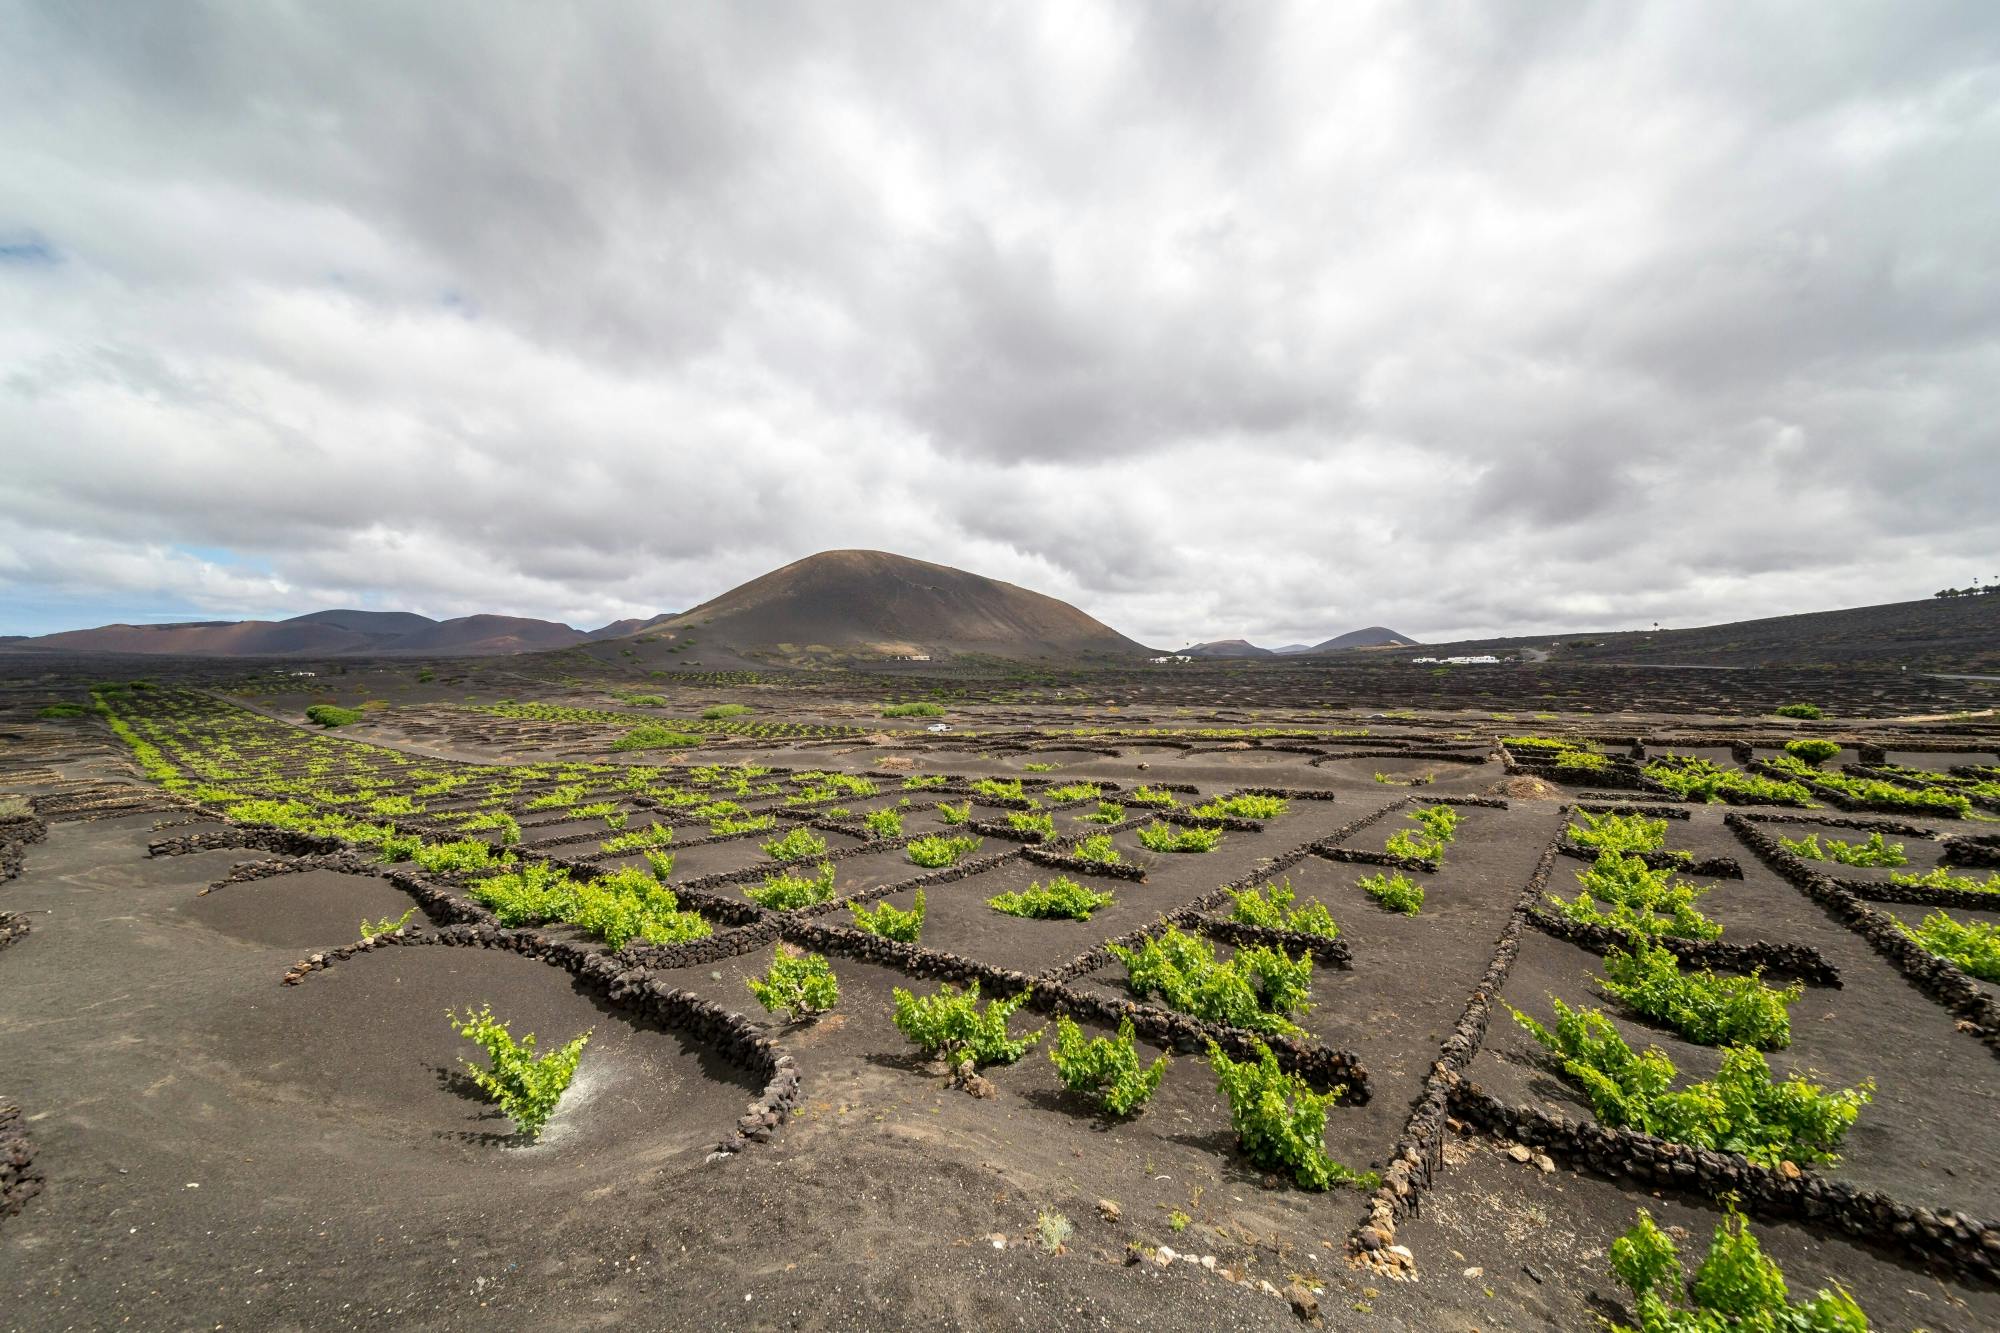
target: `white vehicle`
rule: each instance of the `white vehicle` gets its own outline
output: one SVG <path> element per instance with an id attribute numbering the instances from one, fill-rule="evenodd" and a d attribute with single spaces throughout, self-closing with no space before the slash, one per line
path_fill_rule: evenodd
<path id="1" fill-rule="evenodd" d="M 949 725 L 942 722 L 935 722 L 927 726 L 926 731 L 932 733 L 943 733 L 951 730 Z"/>

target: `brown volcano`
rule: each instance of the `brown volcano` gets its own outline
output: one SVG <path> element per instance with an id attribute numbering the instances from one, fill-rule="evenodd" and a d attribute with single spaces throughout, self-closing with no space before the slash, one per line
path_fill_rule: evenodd
<path id="1" fill-rule="evenodd" d="M 980 653 L 1011 657 L 1136 656 L 1148 650 L 1071 605 L 1045 595 L 957 569 L 879 551 L 839 550 L 815 554 L 752 580 L 656 627 L 708 645 L 724 645 L 738 650 L 790 648 L 807 654 L 818 648 L 885 656 L 950 653 Z"/>

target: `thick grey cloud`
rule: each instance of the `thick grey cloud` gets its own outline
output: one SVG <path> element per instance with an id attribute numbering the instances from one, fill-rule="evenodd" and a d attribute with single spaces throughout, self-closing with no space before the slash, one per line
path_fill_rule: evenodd
<path id="1" fill-rule="evenodd" d="M 685 606 L 813 549 L 869 545 L 959 565 L 1053 592 L 1152 643 L 1237 635 L 1306 642 L 1373 621 L 1425 636 L 1696 622 L 1918 596 L 1986 571 L 2000 524 L 2000 13 L 1968 4 L 1263 6 L 1183 4 L 968 5 L 0 5 L 0 449 L 0 628 L 47 629 L 136 613 L 277 614 L 336 603 L 553 615 L 579 624 Z"/>

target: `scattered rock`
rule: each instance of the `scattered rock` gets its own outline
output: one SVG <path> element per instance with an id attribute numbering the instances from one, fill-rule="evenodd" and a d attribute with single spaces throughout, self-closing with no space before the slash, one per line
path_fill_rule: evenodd
<path id="1" fill-rule="evenodd" d="M 1115 1222 L 1119 1220 L 1121 1215 L 1120 1205 L 1115 1201 L 1108 1199 L 1099 1199 L 1096 1204 L 1097 1211 L 1102 1219 L 1107 1222 Z"/>
<path id="2" fill-rule="evenodd" d="M 1507 1146 L 1504 1150 L 1507 1156 L 1516 1162 L 1525 1164 L 1532 1160 L 1534 1156 L 1533 1151 L 1523 1144 L 1515 1143 Z"/>
<path id="3" fill-rule="evenodd" d="M 1533 1157 L 1533 1164 L 1541 1171 L 1545 1173 L 1552 1173 L 1555 1169 L 1555 1164 L 1552 1158 L 1544 1153 L 1536 1153 Z"/>
<path id="4" fill-rule="evenodd" d="M 1299 1283 L 1294 1282 L 1287 1289 L 1285 1294 L 1290 1303 L 1294 1313 L 1301 1321 L 1316 1327 L 1322 1323 L 1318 1299 L 1312 1292 Z"/>

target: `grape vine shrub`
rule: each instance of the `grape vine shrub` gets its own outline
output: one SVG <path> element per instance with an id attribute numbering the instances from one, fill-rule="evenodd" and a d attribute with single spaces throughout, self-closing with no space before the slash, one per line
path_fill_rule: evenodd
<path id="1" fill-rule="evenodd" d="M 485 1003 L 462 1018 L 449 1009 L 445 1016 L 459 1035 L 482 1046 L 491 1064 L 485 1069 L 468 1060 L 462 1061 L 475 1084 L 514 1122 L 517 1132 L 537 1140 L 571 1082 L 591 1033 L 586 1031 L 555 1050 L 537 1056 L 535 1034 L 529 1033 L 517 1042 L 511 1035 L 509 1024 L 496 1018 Z"/>
<path id="2" fill-rule="evenodd" d="M 895 908 L 892 904 L 884 902 L 871 910 L 856 904 L 850 904 L 850 910 L 856 927 L 869 934 L 899 942 L 914 944 L 919 941 L 926 912 L 925 895 L 923 889 L 917 889 L 912 909 L 906 911 Z"/>
<path id="3" fill-rule="evenodd" d="M 1324 904 L 1317 902 L 1297 905 L 1294 891 L 1288 877 L 1278 883 L 1232 891 L 1234 906 L 1232 920 L 1240 924 L 1313 935 L 1331 939 L 1339 936 L 1338 926 Z"/>
<path id="4" fill-rule="evenodd" d="M 1230 1107 L 1232 1126 L 1246 1155 L 1260 1167 L 1289 1174 L 1295 1182 L 1306 1189 L 1325 1190 L 1341 1184 L 1369 1190 L 1381 1183 L 1373 1172 L 1358 1172 L 1332 1159 L 1323 1144 L 1327 1110 L 1345 1090 L 1341 1086 L 1318 1094 L 1299 1076 L 1283 1072 L 1269 1049 L 1258 1043 L 1255 1058 L 1234 1062 L 1211 1040 L 1207 1047 L 1208 1060 L 1217 1077 L 1220 1092 Z"/>
<path id="5" fill-rule="evenodd" d="M 935 995 L 919 997 L 900 987 L 892 989 L 894 1026 L 907 1038 L 957 1071 L 968 1063 L 976 1067 L 1014 1063 L 1039 1041 L 1044 1029 L 1038 1028 L 1019 1039 L 1008 1036 L 1008 1019 L 1029 1000 L 1028 991 L 1010 998 L 990 1000 L 983 1011 L 979 1008 L 980 988 L 976 981 L 963 991 L 947 984 Z"/>
<path id="6" fill-rule="evenodd" d="M 1280 950 L 1261 945 L 1239 949 L 1228 962 L 1217 962 L 1212 944 L 1172 925 L 1162 935 L 1146 937 L 1137 949 L 1112 944 L 1108 951 L 1127 968 L 1127 986 L 1139 1000 L 1156 994 L 1171 1008 L 1209 1022 L 1272 1034 L 1293 1035 L 1302 1031 L 1289 1017 L 1310 1008 L 1311 956 L 1302 954 L 1296 961 Z"/>
<path id="7" fill-rule="evenodd" d="M 1865 1313 L 1844 1289 L 1820 1290 L 1811 1301 L 1793 1305 L 1780 1266 L 1766 1255 L 1732 1203 L 1691 1281 L 1685 1277 L 1674 1241 L 1656 1226 L 1647 1210 L 1639 1209 L 1636 1224 L 1610 1247 L 1610 1264 L 1617 1279 L 1634 1294 L 1638 1327 L 1608 1323 L 1609 1333 L 1724 1333 L 1728 1330 L 1813 1333 L 1865 1333 L 1869 1326 Z"/>
<path id="8" fill-rule="evenodd" d="M 1678 958 L 1668 950 L 1638 938 L 1629 952 L 1614 949 L 1605 956 L 1605 977 L 1598 981 L 1599 988 L 1638 1014 L 1668 1026 L 1687 1039 L 1703 1046 L 1744 1045 L 1766 1050 L 1781 1049 L 1790 1043 L 1789 1007 L 1804 992 L 1801 984 L 1778 989 L 1763 983 L 1759 975 L 1719 977 L 1710 970 L 1682 973 Z"/>
<path id="9" fill-rule="evenodd" d="M 781 1012 L 794 1021 L 831 1010 L 840 999 L 837 979 L 827 959 L 817 953 L 803 953 L 781 943 L 774 954 L 771 965 L 762 978 L 747 978 L 746 984 L 760 1005 L 769 1012 Z"/>
<path id="10" fill-rule="evenodd" d="M 967 835 L 927 835 L 908 844 L 905 850 L 909 860 L 918 866 L 937 869 L 957 864 L 961 858 L 978 848 L 983 840 L 979 837 Z"/>
<path id="11" fill-rule="evenodd" d="M 1415 915 L 1420 912 L 1424 899 L 1424 889 L 1401 873 L 1376 872 L 1359 878 L 1356 883 L 1385 908 L 1406 915 Z"/>
<path id="12" fill-rule="evenodd" d="M 1522 1012 L 1509 1008 L 1516 1021 L 1561 1061 L 1563 1072 L 1584 1092 L 1599 1120 L 1610 1128 L 1628 1127 L 1675 1143 L 1740 1154 L 1765 1167 L 1835 1161 L 1837 1148 L 1873 1095 L 1873 1080 L 1832 1094 L 1798 1076 L 1774 1083 L 1765 1056 L 1749 1046 L 1725 1046 L 1716 1078 L 1670 1092 L 1677 1069 L 1657 1047 L 1634 1052 L 1601 1010 L 1574 1010 L 1551 996 L 1558 1021 L 1553 1031 Z"/>
<path id="13" fill-rule="evenodd" d="M 1116 1036 L 1086 1039 L 1079 1024 L 1066 1017 L 1058 1017 L 1055 1045 L 1048 1053 L 1065 1087 L 1090 1099 L 1107 1114 L 1121 1118 L 1137 1114 L 1158 1088 L 1171 1061 L 1164 1053 L 1148 1066 L 1143 1065 L 1138 1055 L 1133 1021 L 1129 1015 L 1122 1018 Z"/>
<path id="14" fill-rule="evenodd" d="M 1113 904 L 1115 900 L 1111 893 L 1096 891 L 1065 876 L 1059 876 L 1046 883 L 1034 882 L 1025 890 L 1005 892 L 988 899 L 988 905 L 996 911 L 1024 918 L 1088 920 L 1095 911 Z"/>

